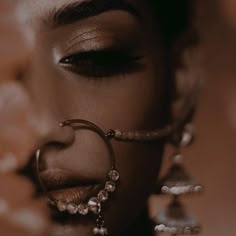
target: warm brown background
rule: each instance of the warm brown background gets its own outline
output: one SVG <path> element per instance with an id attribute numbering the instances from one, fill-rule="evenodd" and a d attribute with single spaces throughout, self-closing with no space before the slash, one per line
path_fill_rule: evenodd
<path id="1" fill-rule="evenodd" d="M 199 1 L 199 12 L 198 17 L 199 21 L 200 43 L 200 49 L 205 56 L 203 66 L 205 84 L 196 119 L 196 123 L 198 131 L 198 140 L 189 153 L 189 158 L 185 161 L 192 173 L 205 185 L 206 190 L 202 197 L 196 198 L 192 201 L 193 206 L 192 208 L 202 222 L 204 228 L 202 236 L 236 236 L 236 62 L 235 58 L 236 54 L 236 25 L 231 24 L 233 19 L 227 18 L 231 12 L 235 13 L 236 20 L 236 0 L 209 0 L 207 1 Z M 223 3 L 230 7 L 227 9 L 223 7 Z M 234 6 L 227 5 L 234 2 Z"/>
<path id="2" fill-rule="evenodd" d="M 189 209 L 197 216 L 203 227 L 203 232 L 199 235 L 204 236 L 236 236 L 236 59 L 236 0 L 197 0 L 197 24 L 200 37 L 200 43 L 198 47 L 198 51 L 201 59 L 199 63 L 191 66 L 196 67 L 196 71 L 201 67 L 201 74 L 203 81 L 203 89 L 195 121 L 197 130 L 197 139 L 194 145 L 184 152 L 186 158 L 185 163 L 190 173 L 205 186 L 205 191 L 202 195 L 191 197 L 185 201 Z"/>

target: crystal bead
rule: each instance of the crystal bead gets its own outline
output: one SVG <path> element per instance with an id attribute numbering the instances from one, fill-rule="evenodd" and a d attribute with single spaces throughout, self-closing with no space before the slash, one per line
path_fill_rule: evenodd
<path id="1" fill-rule="evenodd" d="M 183 147 L 187 147 L 188 146 L 192 143 L 194 139 L 194 135 L 195 131 L 193 125 L 189 124 L 187 125 L 186 125 L 183 131 L 182 136 L 180 141 L 180 145 Z"/>
<path id="2" fill-rule="evenodd" d="M 108 231 L 107 228 L 103 227 L 100 228 L 96 227 L 93 229 L 93 233 L 96 235 L 102 235 L 103 236 L 108 235 Z"/>
<path id="3" fill-rule="evenodd" d="M 135 132 L 129 132 L 128 131 L 127 136 L 129 140 L 133 140 L 134 136 L 135 136 L 134 133 Z"/>
<path id="4" fill-rule="evenodd" d="M 123 133 L 119 130 L 117 130 L 115 131 L 115 135 L 117 138 L 121 138 L 122 134 Z"/>
<path id="5" fill-rule="evenodd" d="M 156 225 L 154 229 L 155 231 L 164 232 L 165 229 L 165 225 L 161 224 L 157 225 Z"/>
<path id="6" fill-rule="evenodd" d="M 109 182 L 106 182 L 105 186 L 105 190 L 107 190 L 109 192 L 114 192 L 115 190 L 115 183 L 111 181 L 107 181 Z"/>
<path id="7" fill-rule="evenodd" d="M 172 234 L 195 234 L 195 233 L 200 231 L 200 228 L 194 217 L 187 213 L 184 208 L 182 204 L 177 200 L 173 200 L 173 201 L 168 207 L 166 210 L 158 214 L 156 220 L 157 225 L 155 227 L 155 231 L 160 232 L 162 232 Z"/>
<path id="8" fill-rule="evenodd" d="M 199 234 L 201 231 L 200 227 L 197 227 L 193 228 L 193 234 Z"/>
<path id="9" fill-rule="evenodd" d="M 161 191 L 163 193 L 169 193 L 169 188 L 166 186 L 162 186 Z"/>
<path id="10" fill-rule="evenodd" d="M 62 201 L 58 201 L 57 204 L 57 206 L 58 210 L 62 212 L 66 210 L 67 208 L 67 204 L 66 203 Z"/>
<path id="11" fill-rule="evenodd" d="M 199 185 L 200 186 L 195 186 L 194 188 L 194 192 L 197 193 L 198 193 L 203 191 L 203 187 Z"/>
<path id="12" fill-rule="evenodd" d="M 99 214 L 101 210 L 101 204 L 97 198 L 96 197 L 92 197 L 89 201 L 88 204 L 89 210 L 95 214 Z"/>
<path id="13" fill-rule="evenodd" d="M 185 227 L 184 230 L 184 234 L 191 234 L 192 230 L 191 231 L 191 227 Z"/>
<path id="14" fill-rule="evenodd" d="M 108 192 L 104 190 L 102 190 L 98 193 L 98 197 L 99 201 L 104 202 L 108 199 Z"/>
<path id="15" fill-rule="evenodd" d="M 120 176 L 118 171 L 116 170 L 111 170 L 108 175 L 109 175 L 109 178 L 113 181 L 118 181 Z"/>
<path id="16" fill-rule="evenodd" d="M 100 229 L 97 227 L 96 226 L 93 230 L 93 233 L 96 235 L 100 234 Z"/>
<path id="17" fill-rule="evenodd" d="M 111 129 L 111 131 L 110 129 L 106 135 L 108 138 L 115 138 L 113 137 L 117 134 L 116 133 L 115 131 Z"/>
<path id="18" fill-rule="evenodd" d="M 56 202 L 50 199 L 48 199 L 48 204 L 52 206 L 56 206 Z"/>
<path id="19" fill-rule="evenodd" d="M 77 213 L 78 209 L 77 205 L 73 203 L 69 203 L 67 206 L 67 211 L 71 214 L 73 215 Z"/>
<path id="20" fill-rule="evenodd" d="M 176 164 L 182 164 L 183 162 L 183 156 L 180 154 L 178 154 L 173 157 L 173 162 Z"/>
<path id="21" fill-rule="evenodd" d="M 79 214 L 83 215 L 87 215 L 89 210 L 87 205 L 85 204 L 79 204 L 78 209 Z"/>
<path id="22" fill-rule="evenodd" d="M 166 194 L 179 195 L 187 194 L 192 193 L 200 192 L 204 189 L 198 184 L 196 184 L 195 180 L 192 178 L 186 170 L 184 166 L 181 162 L 181 155 L 175 155 L 173 164 L 165 176 L 161 179 L 160 183 L 161 187 L 161 192 Z"/>
<path id="23" fill-rule="evenodd" d="M 100 234 L 103 235 L 107 235 L 108 233 L 108 232 L 107 228 L 103 227 L 100 229 Z"/>

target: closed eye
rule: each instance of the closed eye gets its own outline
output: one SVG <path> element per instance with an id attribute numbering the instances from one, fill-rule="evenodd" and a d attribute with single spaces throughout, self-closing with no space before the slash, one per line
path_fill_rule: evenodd
<path id="1" fill-rule="evenodd" d="M 62 66 L 68 69 L 73 72 L 86 77 L 97 79 L 101 77 L 108 77 L 117 75 L 130 73 L 138 69 L 141 65 L 140 60 L 142 57 L 138 56 L 134 56 L 130 53 L 124 50 L 101 50 L 97 51 L 92 49 L 91 51 L 81 52 L 72 54 L 61 59 L 59 62 Z"/>

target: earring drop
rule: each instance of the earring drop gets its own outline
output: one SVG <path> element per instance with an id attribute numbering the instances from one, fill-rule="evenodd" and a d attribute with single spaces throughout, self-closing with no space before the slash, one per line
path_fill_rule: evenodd
<path id="1" fill-rule="evenodd" d="M 191 214 L 187 213 L 183 205 L 180 200 L 181 195 L 198 193 L 202 191 L 203 187 L 194 180 L 188 173 L 183 164 L 183 157 L 179 150 L 174 153 L 172 160 L 172 164 L 167 173 L 161 180 L 160 191 L 163 194 L 170 195 L 172 198 L 171 202 L 166 209 L 158 214 L 155 220 L 156 224 L 155 231 L 161 233 L 168 233 L 172 235 L 185 235 L 198 234 L 200 231 L 200 227 L 196 220 Z M 193 140 L 194 136 L 193 129 L 191 125 L 187 125 L 183 131 L 178 145 L 178 149 L 185 147 L 191 144 Z"/>

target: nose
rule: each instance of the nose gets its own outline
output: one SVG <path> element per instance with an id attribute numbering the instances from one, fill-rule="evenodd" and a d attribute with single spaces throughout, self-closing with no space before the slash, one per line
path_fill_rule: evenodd
<path id="1" fill-rule="evenodd" d="M 74 141 L 75 137 L 75 133 L 72 127 L 71 126 L 67 126 L 63 127 L 60 122 L 56 121 L 50 117 L 44 118 L 46 117 L 39 119 L 40 123 L 38 124 L 38 128 L 40 131 L 40 137 L 37 148 L 37 151 L 34 156 L 36 162 L 37 164 L 37 155 L 38 151 L 42 152 L 46 152 L 41 158 L 39 167 L 38 165 L 39 170 L 41 170 L 49 168 L 54 166 L 57 161 L 57 157 L 54 152 L 66 148 L 71 145 Z M 48 153 L 49 149 L 51 151 L 53 151 Z"/>
<path id="2" fill-rule="evenodd" d="M 70 126 L 62 126 L 60 121 L 57 119 L 50 117 L 43 118 L 39 119 L 38 128 L 38 129 L 40 133 L 39 148 L 44 148 L 44 146 L 52 145 L 61 146 L 65 146 L 69 145 L 74 142 L 75 134 L 73 128 Z"/>

